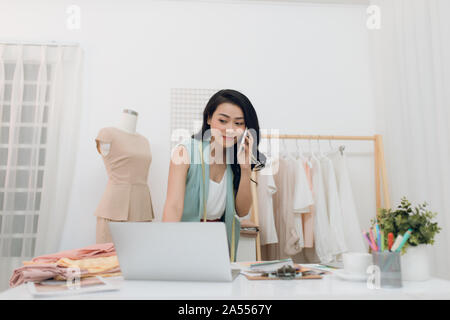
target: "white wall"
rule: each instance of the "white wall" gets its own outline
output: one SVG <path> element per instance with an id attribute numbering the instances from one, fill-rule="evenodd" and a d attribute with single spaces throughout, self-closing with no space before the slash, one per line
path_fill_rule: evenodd
<path id="1" fill-rule="evenodd" d="M 107 179 L 103 163 L 95 148 L 94 138 L 100 128 L 116 124 L 124 107 L 139 111 L 138 131 L 149 139 L 153 156 L 149 177 L 150 189 L 157 218 L 161 217 L 165 199 L 169 160 L 170 88 L 231 88 L 239 90 L 248 96 L 256 108 L 262 128 L 278 128 L 280 133 L 374 135 L 374 115 L 369 68 L 368 33 L 364 6 L 295 3 L 245 2 L 166 1 L 38 1 L 1 1 L 0 6 L 0 40 L 50 41 L 79 42 L 85 51 L 84 102 L 76 169 L 67 221 L 60 249 L 74 248 L 95 243 L 95 218 L 93 214 L 104 189 Z M 367 142 L 346 143 L 350 160 L 351 177 L 362 224 L 366 228 L 369 219 L 375 215 L 372 145 Z M 73 3 L 81 7 L 81 29 L 72 31 L 65 28 L 67 16 L 65 9 Z M 328 142 L 321 142 L 322 150 L 329 149 Z M 304 140 L 301 145 L 308 150 L 308 143 Z M 288 141 L 287 146 L 294 147 L 293 141 Z"/>

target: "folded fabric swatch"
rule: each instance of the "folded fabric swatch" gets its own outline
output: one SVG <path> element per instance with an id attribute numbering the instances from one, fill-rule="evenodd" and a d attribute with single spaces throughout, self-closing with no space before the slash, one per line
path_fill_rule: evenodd
<path id="1" fill-rule="evenodd" d="M 59 259 L 57 263 L 47 264 L 34 264 L 28 265 L 15 269 L 10 280 L 10 287 L 12 288 L 20 285 L 26 282 L 38 282 L 50 279 L 61 280 L 65 280 L 69 277 L 73 277 L 73 272 L 70 268 L 80 268 L 80 278 L 96 276 L 109 277 L 122 275 L 118 261 L 117 256 L 112 256 L 110 257 L 105 257 L 77 260 L 73 260 L 66 258 Z"/>
<path id="2" fill-rule="evenodd" d="M 13 275 L 11 276 L 9 284 L 11 288 L 18 286 L 26 282 L 39 282 L 44 280 L 51 279 L 57 276 L 63 279 L 66 279 L 73 274 L 71 270 L 65 267 L 61 267 L 54 263 L 52 264 L 38 264 L 28 265 L 18 268 L 13 271 Z M 82 276 L 88 272 L 85 270 L 80 270 Z"/>
<path id="3" fill-rule="evenodd" d="M 89 246 L 78 249 L 62 251 L 54 254 L 45 255 L 34 258 L 30 261 L 23 261 L 24 266 L 14 270 L 10 280 L 10 287 L 15 287 L 26 282 L 38 282 L 49 279 L 64 280 L 73 276 L 73 268 L 80 268 L 80 277 L 99 276 L 110 277 L 112 276 L 121 275 L 120 268 L 118 260 L 113 243 L 103 243 Z"/>
<path id="4" fill-rule="evenodd" d="M 112 256 L 116 255 L 115 248 L 113 243 L 101 243 L 77 249 L 63 251 L 53 254 L 45 255 L 33 258 L 31 261 L 24 261 L 23 264 L 28 265 L 39 263 L 39 264 L 46 263 L 56 263 L 59 259 L 63 258 L 67 258 L 75 260 L 86 258 L 99 257 L 105 257 Z"/>
<path id="5" fill-rule="evenodd" d="M 85 270 L 90 274 L 97 274 L 101 273 L 106 272 L 113 269 L 119 269 L 119 262 L 116 254 L 115 256 L 106 257 L 92 258 L 88 258 L 77 260 L 66 258 L 59 259 L 56 263 L 59 267 L 74 268 L 79 268 Z"/>

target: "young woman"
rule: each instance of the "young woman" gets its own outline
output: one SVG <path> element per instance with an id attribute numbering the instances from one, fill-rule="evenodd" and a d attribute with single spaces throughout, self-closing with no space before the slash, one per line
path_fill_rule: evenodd
<path id="1" fill-rule="evenodd" d="M 249 212 L 252 200 L 250 187 L 251 179 L 251 170 L 257 165 L 251 158 L 256 158 L 258 169 L 264 168 L 265 156 L 257 151 L 260 138 L 258 118 L 250 100 L 240 92 L 228 89 L 219 91 L 210 98 L 203 113 L 203 121 L 202 130 L 175 147 L 172 156 L 169 171 L 167 194 L 163 215 L 163 221 L 167 222 L 186 221 L 220 221 L 225 222 L 231 259 L 235 261 L 240 232 L 240 224 L 236 214 L 240 217 L 246 216 Z M 249 133 L 245 135 L 243 147 L 238 154 L 241 140 L 246 127 Z"/>

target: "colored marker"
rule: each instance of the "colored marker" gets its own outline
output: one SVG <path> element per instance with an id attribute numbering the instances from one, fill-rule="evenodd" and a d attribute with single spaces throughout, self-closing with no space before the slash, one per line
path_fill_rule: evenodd
<path id="1" fill-rule="evenodd" d="M 383 230 L 380 230 L 381 238 L 381 251 L 383 252 L 385 251 L 384 238 L 384 234 Z"/>
<path id="2" fill-rule="evenodd" d="M 408 240 L 412 232 L 412 229 L 408 229 L 408 230 L 404 235 L 402 241 L 398 247 L 395 251 L 398 252 L 400 252 L 401 249 Z"/>
<path id="3" fill-rule="evenodd" d="M 388 235 L 388 248 L 390 252 L 394 241 L 394 236 L 392 232 L 391 231 Z"/>
<path id="4" fill-rule="evenodd" d="M 370 240 L 370 233 L 369 232 L 365 232 L 367 237 L 371 243 L 372 245 L 372 242 Z"/>
<path id="5" fill-rule="evenodd" d="M 373 240 L 376 245 L 377 243 L 377 235 L 375 230 L 373 230 L 373 226 L 371 229 L 370 227 L 370 231 L 369 229 L 371 235 L 372 235 Z"/>
<path id="6" fill-rule="evenodd" d="M 372 228 L 370 228 L 369 235 L 371 241 L 375 251 L 378 251 L 378 249 L 374 239 Z"/>
<path id="7" fill-rule="evenodd" d="M 369 242 L 369 244 L 373 250 L 373 245 L 371 239 L 370 241 L 370 236 L 369 232 L 365 231 L 365 235 Z"/>
<path id="8" fill-rule="evenodd" d="M 376 222 L 375 227 L 376 232 L 377 240 L 376 238 L 377 244 L 377 245 L 380 251 L 382 251 L 381 241 L 380 230 L 378 225 Z"/>
<path id="9" fill-rule="evenodd" d="M 369 236 L 367 232 L 363 231 L 363 235 L 366 240 L 367 240 L 370 247 L 371 247 L 373 251 L 376 251 L 375 248 L 369 238 Z"/>
<path id="10" fill-rule="evenodd" d="M 403 237 L 402 235 L 398 235 L 391 249 L 391 251 L 395 251 L 402 241 Z"/>

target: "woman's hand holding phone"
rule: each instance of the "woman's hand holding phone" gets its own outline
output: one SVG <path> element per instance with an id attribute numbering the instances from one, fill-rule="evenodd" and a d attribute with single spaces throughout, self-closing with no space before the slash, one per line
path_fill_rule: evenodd
<path id="1" fill-rule="evenodd" d="M 237 158 L 239 163 L 241 167 L 241 169 L 250 169 L 251 167 L 251 163 L 250 158 L 251 160 L 250 151 L 252 150 L 253 140 L 252 135 L 248 133 L 248 129 L 246 128 L 243 134 L 242 134 L 238 148 Z"/>

